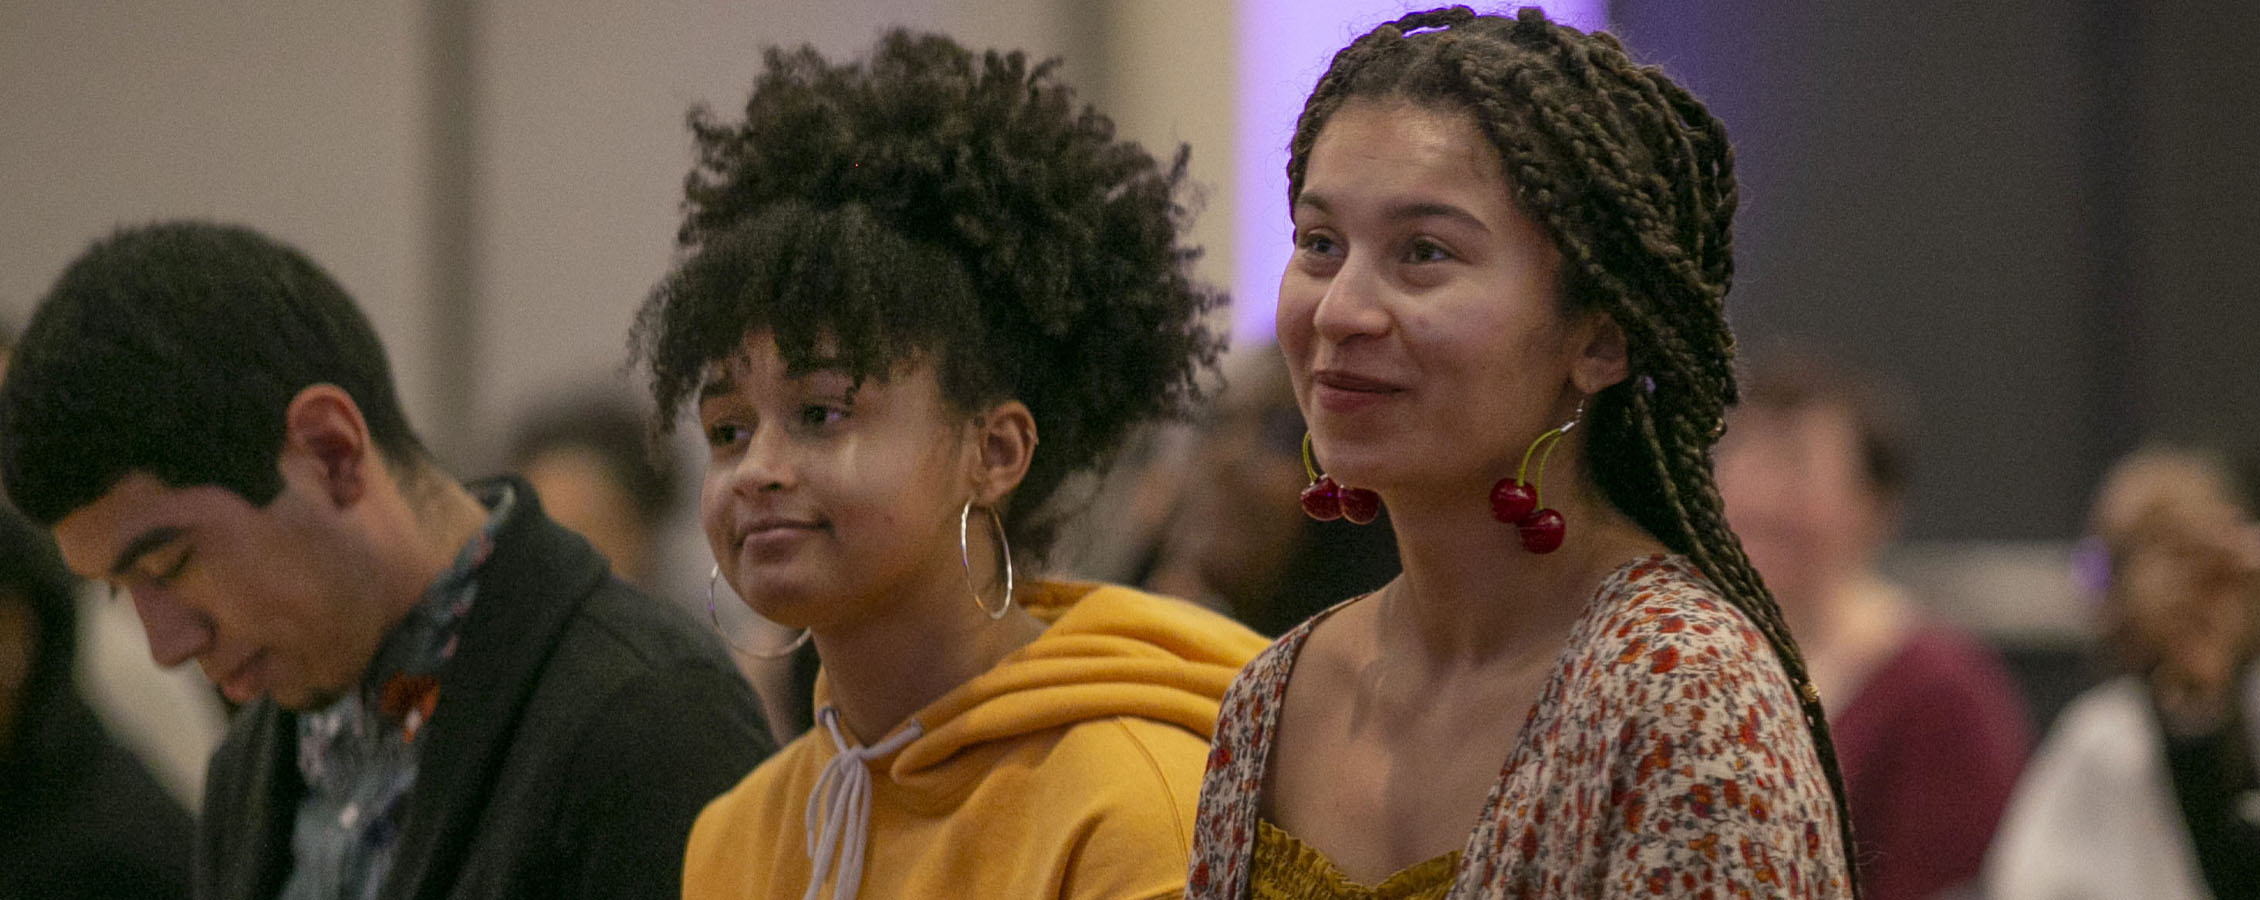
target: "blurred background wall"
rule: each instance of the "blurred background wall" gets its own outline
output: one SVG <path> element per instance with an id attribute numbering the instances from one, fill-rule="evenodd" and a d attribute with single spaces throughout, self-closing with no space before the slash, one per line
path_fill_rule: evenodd
<path id="1" fill-rule="evenodd" d="M 2260 6 L 2233 0 L 2109 3 L 2062 0 L 1866 3 L 1837 0 L 1613 0 L 1610 17 L 1629 44 L 1682 79 L 1723 117 L 1736 141 L 1743 202 L 1737 222 L 1737 282 L 1729 304 L 1746 354 L 1761 354 L 1784 339 L 1816 340 L 1911 389 L 1918 426 L 1903 545 L 1889 561 L 1936 609 L 2005 641 L 2060 691 L 2080 677 L 2066 648 L 2086 640 L 2087 608 L 2065 565 L 2065 539 L 2080 533 L 2091 488 L 2107 464 L 2145 440 L 2203 441 L 2250 459 L 2260 443 L 2260 365 L 2251 349 L 2260 321 L 2251 286 L 2260 283 L 2260 178 L 2249 166 L 2260 146 L 2260 109 L 2243 97 L 2260 37 Z"/>
<path id="2" fill-rule="evenodd" d="M 2260 36 L 2260 7 L 2232 0 L 2115 3 L 2039 0 L 1964 3 L 1929 0 L 1887 4 L 1781 0 L 1615 0 L 1614 15 L 1629 43 L 1686 80 L 1732 128 L 1744 187 L 1737 239 L 1736 325 L 1752 351 L 1785 334 L 1817 337 L 1913 386 L 1924 426 L 1908 525 L 1914 539 L 2057 538 L 2077 528 L 2089 487 L 2109 460 L 2151 434 L 2251 445 L 2260 433 L 2260 372 L 2250 348 L 2260 322 L 2250 289 L 2260 278 L 2260 180 L 2249 164 L 2260 144 L 2260 107 L 2242 98 Z"/>
<path id="3" fill-rule="evenodd" d="M 467 474 L 495 469 L 514 412 L 560 392 L 632 390 L 619 372 L 631 313 L 669 260 L 676 199 L 690 157 L 685 110 L 741 103 L 763 46 L 808 42 L 837 57 L 856 54 L 888 23 L 944 30 L 969 43 L 1066 56 L 1065 75 L 1149 147 L 1192 144 L 1205 278 L 1236 285 L 1242 336 L 1260 336 L 1271 301 L 1264 278 L 1236 274 L 1235 259 L 1284 246 L 1285 224 L 1254 215 L 1233 160 L 1284 139 L 1277 120 L 1257 121 L 1239 99 L 1245 71 L 1307 83 L 1325 57 L 1287 36 L 1317 34 L 1327 47 L 1414 4 L 1182 0 L 670 0 L 632 5 L 579 0 L 87 2 L 12 0 L 0 9 L 0 313 L 17 324 L 71 256 L 116 225 L 182 215 L 244 221 L 305 247 L 362 300 L 390 348 L 414 418 L 447 464 Z M 1743 190 L 1734 317 L 1752 352 L 1789 337 L 1823 342 L 1914 389 L 1921 439 L 1907 519 L 1909 571 L 1943 567 L 1968 617 L 2044 629 L 2064 624 L 2059 542 L 2076 533 L 2089 487 L 2106 462 L 2149 434 L 2208 438 L 2238 449 L 2260 443 L 2260 367 L 2250 359 L 2260 311 L 2245 295 L 2260 275 L 2260 181 L 2247 168 L 2260 146 L 2260 108 L 2246 99 L 2260 8 L 2235 0 L 2101 4 L 2071 0 L 1856 2 L 1833 0 L 1613 0 L 1596 13 L 1712 103 L 1737 139 Z"/>
<path id="4" fill-rule="evenodd" d="M 29 0 L 0 8 L 0 315 L 19 321 L 70 257 L 117 225 L 183 215 L 243 221 L 300 245 L 335 274 L 369 311 L 392 353 L 413 417 L 445 462 L 470 471 L 494 466 L 510 411 L 551 392 L 616 381 L 632 311 L 668 261 L 680 182 L 691 160 L 684 113 L 699 102 L 727 111 L 747 92 L 763 46 L 808 42 L 835 56 L 859 53 L 886 23 L 942 29 L 973 43 L 1066 53 L 1075 9 L 1037 0 L 889 0 L 609 3 L 586 0 L 377 0 L 355 4 L 243 0 L 190 4 Z"/>

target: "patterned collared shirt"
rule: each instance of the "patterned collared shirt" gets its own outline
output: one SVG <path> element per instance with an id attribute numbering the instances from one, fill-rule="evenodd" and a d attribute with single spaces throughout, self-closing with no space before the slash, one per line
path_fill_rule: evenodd
<path id="1" fill-rule="evenodd" d="M 514 491 L 500 484 L 479 499 L 490 508 L 486 523 L 428 588 L 422 600 L 386 637 L 357 689 L 324 709 L 298 716 L 298 767 L 307 788 L 292 829 L 293 869 L 281 895 L 282 900 L 369 900 L 377 896 L 390 869 L 410 793 L 418 773 L 418 737 L 435 709 L 440 687 L 437 675 L 456 650 L 460 624 L 476 596 L 476 575 L 493 552 L 496 533 L 515 505 Z"/>

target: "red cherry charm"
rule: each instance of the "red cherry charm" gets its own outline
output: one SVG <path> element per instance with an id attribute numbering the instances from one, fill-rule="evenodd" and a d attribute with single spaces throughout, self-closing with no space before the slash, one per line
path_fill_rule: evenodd
<path id="1" fill-rule="evenodd" d="M 1536 509 L 1536 498 L 1534 489 L 1526 483 L 1510 478 L 1502 478 L 1494 486 L 1490 496 L 1491 510 L 1496 520 L 1502 523 L 1513 524 L 1519 523 Z"/>
<path id="2" fill-rule="evenodd" d="M 1550 509 L 1539 509 L 1517 523 L 1521 541 L 1527 551 L 1537 554 L 1549 553 L 1560 547 L 1563 542 L 1566 526 L 1563 516 L 1557 511 Z"/>
<path id="3" fill-rule="evenodd" d="M 1341 491 L 1331 478 L 1322 476 L 1303 490 L 1300 496 L 1301 506 L 1308 516 L 1317 521 L 1330 521 L 1343 517 L 1343 505 L 1341 501 Z"/>
<path id="4" fill-rule="evenodd" d="M 1359 488 L 1344 488 L 1339 491 L 1340 508 L 1342 517 L 1352 523 L 1362 525 L 1371 523 L 1379 515 L 1380 499 L 1376 493 L 1370 490 Z"/>

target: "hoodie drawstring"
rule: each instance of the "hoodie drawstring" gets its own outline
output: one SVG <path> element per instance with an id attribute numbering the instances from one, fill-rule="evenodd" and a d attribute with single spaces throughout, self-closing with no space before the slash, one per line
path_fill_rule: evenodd
<path id="1" fill-rule="evenodd" d="M 819 774 L 803 817 L 812 865 L 811 878 L 803 900 L 817 900 L 837 849 L 839 869 L 831 900 L 853 900 L 858 894 L 871 807 L 872 783 L 867 761 L 889 755 L 924 734 L 922 725 L 912 719 L 903 730 L 875 747 L 852 747 L 839 726 L 836 708 L 828 706 L 819 711 L 818 719 L 829 733 L 837 752 Z"/>

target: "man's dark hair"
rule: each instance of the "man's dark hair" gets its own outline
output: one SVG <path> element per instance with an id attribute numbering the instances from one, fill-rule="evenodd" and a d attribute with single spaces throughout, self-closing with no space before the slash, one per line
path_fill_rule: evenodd
<path id="1" fill-rule="evenodd" d="M 279 457 L 288 405 L 304 387 L 326 383 L 344 390 L 359 407 L 377 447 L 398 471 L 426 457 L 398 403 L 385 353 L 368 321 L 334 279 L 298 251 L 246 228 L 200 222 L 172 222 L 125 229 L 91 247 L 69 266 L 35 311 L 13 355 L 0 396 L 0 481 L 19 510 L 45 526 L 102 497 L 126 474 L 144 470 L 174 488 L 217 484 L 262 507 L 280 491 Z"/>

